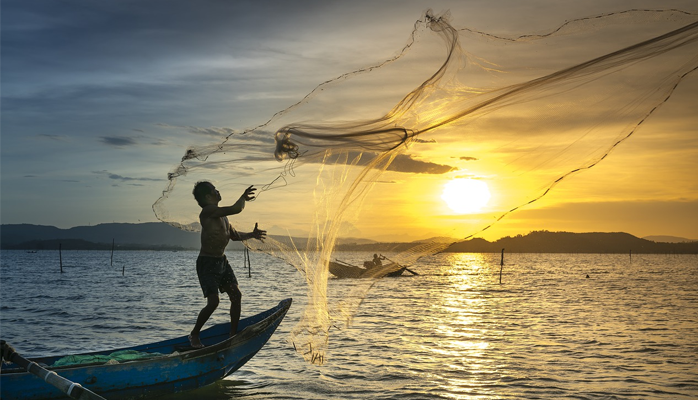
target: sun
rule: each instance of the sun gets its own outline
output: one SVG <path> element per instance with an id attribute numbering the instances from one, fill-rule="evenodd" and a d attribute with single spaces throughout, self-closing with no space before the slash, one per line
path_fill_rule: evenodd
<path id="1" fill-rule="evenodd" d="M 443 193 L 441 197 L 454 212 L 461 214 L 465 214 L 478 212 L 489 202 L 491 195 L 488 186 L 484 181 L 471 179 L 461 179 L 453 179 L 446 184 Z"/>

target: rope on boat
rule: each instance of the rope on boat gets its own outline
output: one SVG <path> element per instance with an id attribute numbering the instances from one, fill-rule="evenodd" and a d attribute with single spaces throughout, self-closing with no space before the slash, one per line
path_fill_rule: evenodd
<path id="1" fill-rule="evenodd" d="M 72 393 L 73 389 L 78 388 L 82 388 L 82 386 L 80 384 L 76 383 L 72 383 L 69 388 L 67 392 L 68 396 L 71 396 L 72 398 Z"/>

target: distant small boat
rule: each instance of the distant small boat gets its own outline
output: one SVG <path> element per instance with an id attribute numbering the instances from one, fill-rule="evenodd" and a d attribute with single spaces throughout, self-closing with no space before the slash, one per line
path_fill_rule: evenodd
<path id="1" fill-rule="evenodd" d="M 201 341 L 206 347 L 199 349 L 191 349 L 187 336 L 128 348 L 82 354 L 79 356 L 106 356 L 118 351 L 130 350 L 146 353 L 152 353 L 152 357 L 124 362 L 94 363 L 55 367 L 50 366 L 64 356 L 36 358 L 31 360 L 49 370 L 54 371 L 61 376 L 111 400 L 140 398 L 160 396 L 202 387 L 224 378 L 241 367 L 257 353 L 269 339 L 283 319 L 292 303 L 292 299 L 285 299 L 273 308 L 259 314 L 240 320 L 239 333 L 229 339 L 230 323 L 218 324 L 201 332 Z M 14 364 L 4 364 L 0 376 L 0 397 L 4 400 L 30 400 L 66 398 L 64 393 Z"/>
<path id="2" fill-rule="evenodd" d="M 329 262 L 329 272 L 339 278 L 369 278 L 396 277 L 401 275 L 407 268 L 397 263 L 392 262 L 387 264 L 370 268 L 364 268 L 356 266 L 338 260 Z"/>

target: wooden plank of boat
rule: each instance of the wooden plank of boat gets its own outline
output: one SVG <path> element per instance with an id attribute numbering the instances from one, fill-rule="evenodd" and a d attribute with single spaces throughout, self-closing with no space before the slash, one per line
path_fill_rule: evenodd
<path id="1" fill-rule="evenodd" d="M 359 278 L 366 270 L 366 269 L 344 263 L 329 261 L 329 272 L 339 278 Z"/>
<path id="2" fill-rule="evenodd" d="M 374 267 L 369 269 L 361 275 L 361 278 L 370 278 L 395 277 L 400 276 L 405 271 L 405 267 L 404 267 L 397 263 L 390 263 Z"/>
<path id="3" fill-rule="evenodd" d="M 129 350 L 152 353 L 159 353 L 150 358 L 111 364 L 98 363 L 56 367 L 50 366 L 64 356 L 33 358 L 36 363 L 111 400 L 160 396 L 193 389 L 210 384 L 227 376 L 238 369 L 256 354 L 268 340 L 286 315 L 292 300 L 287 299 L 280 302 L 277 306 L 259 314 L 241 320 L 239 324 L 240 333 L 229 339 L 230 323 L 218 324 L 201 332 L 201 338 L 204 348 L 179 353 L 174 348 L 189 343 L 186 336 L 128 348 L 88 353 L 81 355 L 107 355 L 116 351 Z M 4 400 L 29 400 L 66 398 L 61 391 L 14 364 L 2 366 L 0 373 L 0 397 Z"/>

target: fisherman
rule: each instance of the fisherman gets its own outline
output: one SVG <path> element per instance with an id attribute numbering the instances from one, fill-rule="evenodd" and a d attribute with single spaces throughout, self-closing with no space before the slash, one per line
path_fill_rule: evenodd
<path id="1" fill-rule="evenodd" d="M 194 186 L 193 195 L 202 209 L 199 218 L 201 229 L 201 248 L 196 264 L 197 275 L 207 304 L 200 312 L 195 325 L 189 336 L 190 345 L 194 348 L 203 348 L 200 338 L 200 331 L 219 304 L 219 293 L 226 292 L 230 300 L 231 338 L 236 333 L 241 311 L 241 295 L 236 278 L 224 252 L 229 240 L 238 241 L 253 239 L 262 240 L 266 238 L 266 231 L 258 229 L 256 222 L 252 232 L 246 233 L 238 232 L 230 225 L 227 216 L 237 214 L 243 211 L 246 202 L 254 199 L 255 188 L 251 186 L 246 189 L 242 195 L 232 206 L 220 207 L 219 203 L 222 199 L 220 193 L 213 184 L 207 181 L 200 181 Z"/>
<path id="2" fill-rule="evenodd" d="M 382 260 L 384 260 L 387 258 L 381 254 L 379 257 L 378 254 L 374 254 L 373 257 L 373 263 L 375 267 L 383 266 L 382 265 Z"/>
<path id="3" fill-rule="evenodd" d="M 379 256 L 376 254 L 373 255 L 373 260 L 371 261 L 364 261 L 364 268 L 369 269 L 382 266 L 382 261 L 380 260 L 384 260 L 387 258 L 383 255 Z"/>

